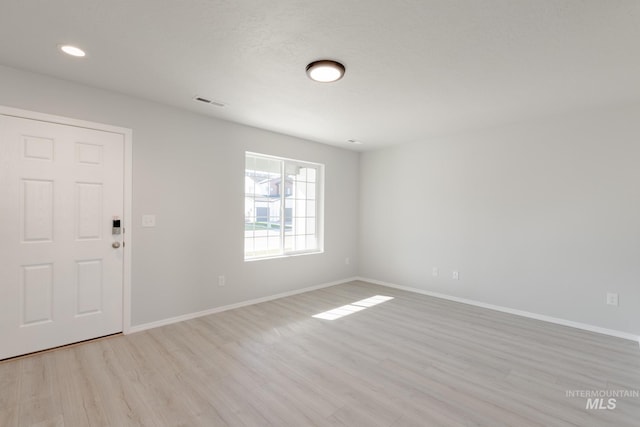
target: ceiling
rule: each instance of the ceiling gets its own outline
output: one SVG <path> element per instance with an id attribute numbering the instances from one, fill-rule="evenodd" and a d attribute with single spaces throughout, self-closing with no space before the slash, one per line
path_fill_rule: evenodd
<path id="1" fill-rule="evenodd" d="M 211 116 L 347 148 L 365 150 L 398 143 L 424 141 L 434 136 L 568 112 L 640 101 L 640 0 L 287 0 L 201 0 L 179 1 L 137 0 L 2 0 L 0 6 L 0 64 L 32 71 L 152 100 Z M 347 67 L 345 78 L 333 84 L 315 83 L 306 77 L 305 66 L 313 60 L 336 59 Z M 58 44 L 73 44 L 87 50 L 87 58 L 77 59 L 66 56 L 57 49 Z M 194 102 L 195 95 L 227 104 L 221 107 Z M 348 139 L 363 141 L 363 145 L 349 145 Z"/>

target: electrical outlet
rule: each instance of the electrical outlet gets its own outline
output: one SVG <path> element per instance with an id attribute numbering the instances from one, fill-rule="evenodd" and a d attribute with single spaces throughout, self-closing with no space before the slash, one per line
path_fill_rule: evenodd
<path id="1" fill-rule="evenodd" d="M 350 263 L 350 258 L 348 257 L 346 258 L 345 259 L 345 265 L 349 265 Z"/>
<path id="2" fill-rule="evenodd" d="M 432 276 L 434 277 L 438 277 L 439 275 L 439 271 L 438 267 L 433 267 L 432 270 Z"/>
<path id="3" fill-rule="evenodd" d="M 459 280 L 459 272 L 457 271 L 453 271 L 452 274 L 452 279 L 455 280 Z"/>
<path id="4" fill-rule="evenodd" d="M 606 297 L 606 301 L 607 305 L 618 306 L 619 304 L 619 298 L 617 293 L 607 293 Z"/>
<path id="5" fill-rule="evenodd" d="M 218 286 L 225 286 L 226 284 L 226 279 L 224 275 L 219 275 L 218 278 Z"/>

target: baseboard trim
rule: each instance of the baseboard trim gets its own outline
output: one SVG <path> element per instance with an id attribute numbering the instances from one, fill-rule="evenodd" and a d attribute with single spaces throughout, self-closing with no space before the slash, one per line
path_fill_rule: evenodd
<path id="1" fill-rule="evenodd" d="M 625 332 L 609 329 L 587 324 L 549 316 L 511 308 L 495 305 L 473 300 L 429 291 L 421 289 L 382 281 L 364 277 L 358 277 L 357 280 L 406 291 L 422 294 L 433 297 L 452 301 L 506 313 L 556 324 L 598 333 L 637 342 L 640 344 L 640 336 Z"/>
<path id="2" fill-rule="evenodd" d="M 228 305 L 213 308 L 197 312 L 190 313 L 160 320 L 143 324 L 131 326 L 124 334 L 127 335 L 159 327 L 188 320 L 221 312 L 274 300 L 299 294 L 325 288 L 342 284 L 359 279 L 355 277 L 335 281 L 321 284 L 264 297 L 244 301 Z"/>

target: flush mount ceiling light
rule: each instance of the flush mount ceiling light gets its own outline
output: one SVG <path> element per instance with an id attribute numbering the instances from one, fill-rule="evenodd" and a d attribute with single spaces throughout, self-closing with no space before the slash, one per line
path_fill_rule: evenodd
<path id="1" fill-rule="evenodd" d="M 334 82 L 342 78 L 345 72 L 345 67 L 341 63 L 331 60 L 321 60 L 310 63 L 306 68 L 306 72 L 309 78 L 315 81 L 325 83 Z"/>
<path id="2" fill-rule="evenodd" d="M 86 53 L 81 49 L 75 46 L 69 45 L 61 45 L 59 47 L 61 51 L 71 56 L 78 57 L 82 57 L 86 56 Z"/>

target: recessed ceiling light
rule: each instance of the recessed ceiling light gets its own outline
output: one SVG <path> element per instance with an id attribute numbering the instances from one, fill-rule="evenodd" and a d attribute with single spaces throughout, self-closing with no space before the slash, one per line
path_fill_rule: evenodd
<path id="1" fill-rule="evenodd" d="M 81 49 L 77 47 L 70 45 L 60 45 L 60 50 L 69 55 L 76 57 L 82 57 L 86 56 L 86 53 Z"/>
<path id="2" fill-rule="evenodd" d="M 347 140 L 348 143 L 359 145 L 363 144 L 362 142 L 357 140 L 351 139 Z"/>
<path id="3" fill-rule="evenodd" d="M 307 65 L 306 70 L 308 77 L 315 81 L 325 83 L 330 82 L 334 82 L 342 78 L 345 72 L 345 67 L 341 63 L 331 60 L 318 60 L 320 61 L 315 61 Z"/>

